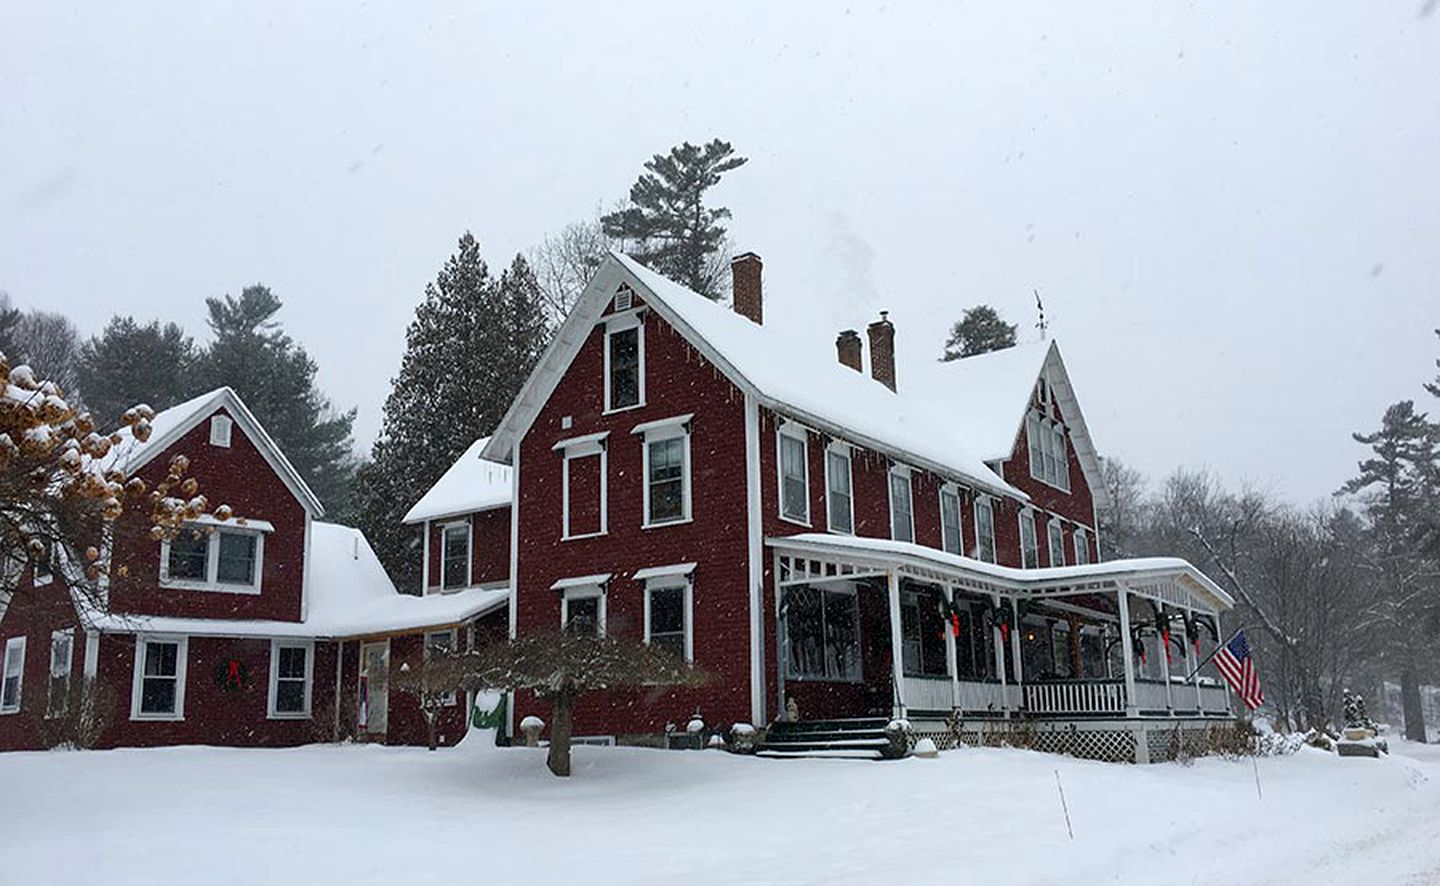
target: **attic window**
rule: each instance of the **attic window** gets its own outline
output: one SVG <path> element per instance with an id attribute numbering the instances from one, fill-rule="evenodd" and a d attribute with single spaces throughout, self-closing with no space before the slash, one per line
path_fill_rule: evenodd
<path id="1" fill-rule="evenodd" d="M 614 310 L 616 312 L 629 310 L 632 306 L 634 293 L 628 286 L 622 285 L 617 292 L 614 298 Z"/>
<path id="2" fill-rule="evenodd" d="M 231 435 L 233 420 L 226 415 L 216 415 L 211 418 L 209 443 L 213 446 L 229 448 L 231 444 Z"/>

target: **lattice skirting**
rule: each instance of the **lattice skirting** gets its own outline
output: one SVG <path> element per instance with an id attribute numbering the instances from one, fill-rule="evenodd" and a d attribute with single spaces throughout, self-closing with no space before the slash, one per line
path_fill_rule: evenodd
<path id="1" fill-rule="evenodd" d="M 1010 746 L 1109 762 L 1159 762 L 1205 754 L 1209 746 L 1208 731 L 1217 724 L 1212 722 L 1154 721 L 1041 722 L 1013 720 L 964 722 L 953 728 L 947 723 L 935 721 L 912 721 L 915 739 L 930 738 L 940 750 L 952 749 L 960 745 L 993 747 Z"/>

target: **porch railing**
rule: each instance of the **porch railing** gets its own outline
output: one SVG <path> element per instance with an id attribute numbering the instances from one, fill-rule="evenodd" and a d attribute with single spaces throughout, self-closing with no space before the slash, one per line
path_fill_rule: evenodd
<path id="1" fill-rule="evenodd" d="M 1137 681 L 1135 685 L 1135 706 L 1142 711 L 1164 711 L 1170 707 L 1170 700 L 1166 690 L 1166 684 L 1162 682 Z M 1187 688 L 1177 683 L 1175 687 L 1177 692 L 1194 691 L 1193 687 Z"/>
<path id="2" fill-rule="evenodd" d="M 1024 684 L 1023 688 L 1027 710 L 1034 714 L 1122 713 L 1126 710 L 1125 688 L 1123 684 L 1104 682 L 1057 682 Z"/>
<path id="3" fill-rule="evenodd" d="M 952 685 L 949 676 L 924 676 L 906 675 L 904 679 L 905 705 L 912 710 L 949 711 L 953 705 Z"/>
<path id="4" fill-rule="evenodd" d="M 1124 714 L 1127 710 L 1127 697 L 1124 682 L 1117 680 L 1096 680 L 1039 682 L 1020 685 L 962 680 L 958 682 L 958 707 L 968 713 L 1026 712 L 1032 716 L 1101 715 Z M 1192 716 L 1198 713 L 1217 715 L 1230 713 L 1226 690 L 1222 685 L 1204 683 L 1197 685 L 1173 682 L 1170 687 L 1173 697 L 1167 697 L 1165 683 L 1136 681 L 1134 705 L 1141 712 L 1162 712 L 1172 709 Z M 948 711 L 957 705 L 949 677 L 909 675 L 904 678 L 905 704 L 912 711 Z"/>

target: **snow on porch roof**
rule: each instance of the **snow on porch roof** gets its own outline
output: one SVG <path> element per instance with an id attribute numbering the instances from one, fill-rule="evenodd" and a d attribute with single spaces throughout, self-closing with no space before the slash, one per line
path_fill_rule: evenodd
<path id="1" fill-rule="evenodd" d="M 491 438 L 486 437 L 475 441 L 405 515 L 403 523 L 412 524 L 510 505 L 512 476 L 510 466 L 484 458 L 481 454 Z"/>
<path id="2" fill-rule="evenodd" d="M 800 553 L 850 552 L 885 560 L 910 560 L 925 565 L 966 572 L 990 578 L 1021 591 L 1038 589 L 1062 583 L 1175 575 L 1183 576 L 1227 610 L 1233 607 L 1234 599 L 1202 572 L 1184 559 L 1167 557 L 1136 558 L 1060 567 L 1025 569 L 994 564 L 913 543 L 884 539 L 816 533 L 804 533 L 795 535 L 769 538 L 766 544 L 781 549 L 789 547 Z"/>

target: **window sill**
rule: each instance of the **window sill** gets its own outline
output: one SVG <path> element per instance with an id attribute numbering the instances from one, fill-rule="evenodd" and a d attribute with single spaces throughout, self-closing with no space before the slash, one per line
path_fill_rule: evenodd
<path id="1" fill-rule="evenodd" d="M 207 582 L 201 582 L 161 579 L 158 583 L 161 588 L 170 589 L 199 591 L 213 593 L 224 593 L 246 595 L 261 595 L 261 587 L 250 586 L 219 584 L 211 584 Z"/>
<path id="2" fill-rule="evenodd" d="M 280 712 L 271 712 L 267 715 L 267 719 L 281 721 L 293 721 L 308 720 L 312 718 L 312 714 L 307 711 L 305 712 L 286 713 Z"/>
<path id="3" fill-rule="evenodd" d="M 600 415 L 607 416 L 635 410 L 643 408 L 646 404 L 643 401 L 632 405 L 615 408 L 604 409 Z"/>
<path id="4" fill-rule="evenodd" d="M 688 516 L 683 518 L 659 522 L 642 523 L 641 528 L 646 530 L 663 528 L 673 526 L 688 524 L 693 522 L 693 516 Z"/>
<path id="5" fill-rule="evenodd" d="M 848 530 L 842 529 L 832 526 L 827 526 L 827 532 L 831 534 L 843 536 L 853 537 L 854 533 L 853 529 Z"/>
<path id="6" fill-rule="evenodd" d="M 602 531 L 598 532 L 578 535 L 562 535 L 561 541 L 571 541 L 602 537 L 608 534 L 608 531 Z"/>
<path id="7" fill-rule="evenodd" d="M 824 683 L 854 685 L 863 685 L 864 681 L 863 677 L 848 678 L 817 676 L 802 676 L 791 674 L 787 674 L 785 679 L 791 682 Z"/>
<path id="8" fill-rule="evenodd" d="M 7 715 L 16 714 L 20 712 L 19 706 L 11 708 L 0 708 L 0 716 Z"/>
<path id="9" fill-rule="evenodd" d="M 813 529 L 813 525 L 807 514 L 803 520 L 780 513 L 779 517 L 782 521 L 807 528 L 808 529 Z"/>
<path id="10" fill-rule="evenodd" d="M 136 713 L 131 715 L 130 720 L 133 722 L 183 722 L 185 718 L 182 714 L 142 714 Z"/>

